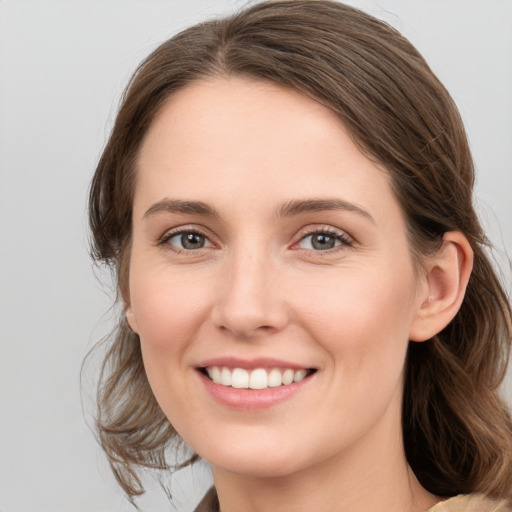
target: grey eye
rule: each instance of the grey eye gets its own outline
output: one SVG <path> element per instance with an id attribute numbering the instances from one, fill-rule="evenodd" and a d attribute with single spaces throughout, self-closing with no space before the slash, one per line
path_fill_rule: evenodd
<path id="1" fill-rule="evenodd" d="M 172 245 L 181 249 L 188 250 L 195 250 L 210 246 L 211 244 L 205 236 L 199 233 L 193 232 L 183 232 L 175 235 L 171 237 L 167 242 Z"/>
<path id="2" fill-rule="evenodd" d="M 341 245 L 341 241 L 337 237 L 327 233 L 313 233 L 306 236 L 300 241 L 299 246 L 304 249 L 317 250 L 317 251 L 328 250 L 340 245 Z"/>

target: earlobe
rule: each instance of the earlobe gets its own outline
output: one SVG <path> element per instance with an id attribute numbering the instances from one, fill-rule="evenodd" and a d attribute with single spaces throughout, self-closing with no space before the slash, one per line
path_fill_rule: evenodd
<path id="1" fill-rule="evenodd" d="M 130 326 L 131 330 L 136 334 L 138 334 L 138 332 L 137 323 L 132 309 L 130 305 L 126 305 L 125 310 L 125 316 L 129 326 Z"/>
<path id="2" fill-rule="evenodd" d="M 465 236 L 459 232 L 448 232 L 444 234 L 442 246 L 436 254 L 427 260 L 427 272 L 424 278 L 426 283 L 422 288 L 422 294 L 418 299 L 418 307 L 410 329 L 409 337 L 410 341 L 426 341 L 445 328 L 456 315 L 463 301 L 473 266 L 473 252 L 469 243 Z"/>

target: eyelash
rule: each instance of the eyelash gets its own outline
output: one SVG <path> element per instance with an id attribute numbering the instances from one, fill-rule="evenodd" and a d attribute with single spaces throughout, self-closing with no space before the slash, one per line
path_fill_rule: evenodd
<path id="1" fill-rule="evenodd" d="M 199 236 L 203 238 L 209 243 L 209 247 L 214 245 L 210 240 L 208 236 L 196 229 L 191 228 L 189 229 L 184 229 L 182 228 L 175 231 L 168 232 L 158 241 L 158 245 L 163 247 L 164 246 L 177 253 L 182 254 L 190 254 L 201 250 L 203 247 L 196 249 L 186 249 L 178 247 L 169 243 L 171 239 L 181 235 L 195 235 Z"/>
<path id="2" fill-rule="evenodd" d="M 180 254 L 191 254 L 206 248 L 214 246 L 208 236 L 199 230 L 191 228 L 187 229 L 180 228 L 175 231 L 167 232 L 158 242 L 158 246 L 166 246 L 171 250 Z M 346 234 L 342 232 L 329 227 L 324 227 L 311 230 L 305 230 L 301 235 L 299 241 L 293 244 L 292 249 L 299 250 L 298 245 L 309 237 L 317 235 L 325 235 L 340 243 L 332 248 L 318 250 L 305 248 L 304 250 L 317 254 L 328 254 L 354 245 L 354 241 Z M 186 249 L 178 247 L 169 243 L 170 240 L 178 236 L 189 235 L 201 236 L 210 245 L 196 249 Z"/>
<path id="3" fill-rule="evenodd" d="M 354 241 L 345 233 L 329 227 L 324 227 L 304 232 L 301 236 L 299 241 L 293 245 L 294 247 L 299 245 L 303 241 L 310 237 L 317 235 L 326 235 L 333 238 L 336 242 L 340 242 L 339 245 L 326 249 L 321 250 L 309 249 L 303 249 L 309 252 L 313 252 L 316 254 L 329 254 L 336 251 L 351 247 L 354 245 Z"/>

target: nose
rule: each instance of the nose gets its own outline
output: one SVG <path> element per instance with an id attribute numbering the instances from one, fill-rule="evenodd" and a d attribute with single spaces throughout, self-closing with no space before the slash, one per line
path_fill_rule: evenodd
<path id="1" fill-rule="evenodd" d="M 225 261 L 225 266 L 212 312 L 212 318 L 215 326 L 223 331 L 241 339 L 254 339 L 270 335 L 283 329 L 288 324 L 288 312 L 279 281 L 279 270 L 274 262 L 268 257 L 245 251 Z"/>

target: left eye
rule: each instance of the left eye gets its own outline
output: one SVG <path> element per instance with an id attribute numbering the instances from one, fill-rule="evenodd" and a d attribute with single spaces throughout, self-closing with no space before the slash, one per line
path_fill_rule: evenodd
<path id="1" fill-rule="evenodd" d="M 177 233 L 171 236 L 167 239 L 167 243 L 171 245 L 180 249 L 187 250 L 195 250 L 200 249 L 211 246 L 211 243 L 206 236 L 196 232 L 192 232 L 183 232 Z"/>
<path id="2" fill-rule="evenodd" d="M 318 232 L 307 235 L 301 239 L 298 245 L 300 248 L 318 251 L 323 251 L 331 249 L 341 245 L 344 241 L 342 236 L 329 233 L 325 232 Z"/>

